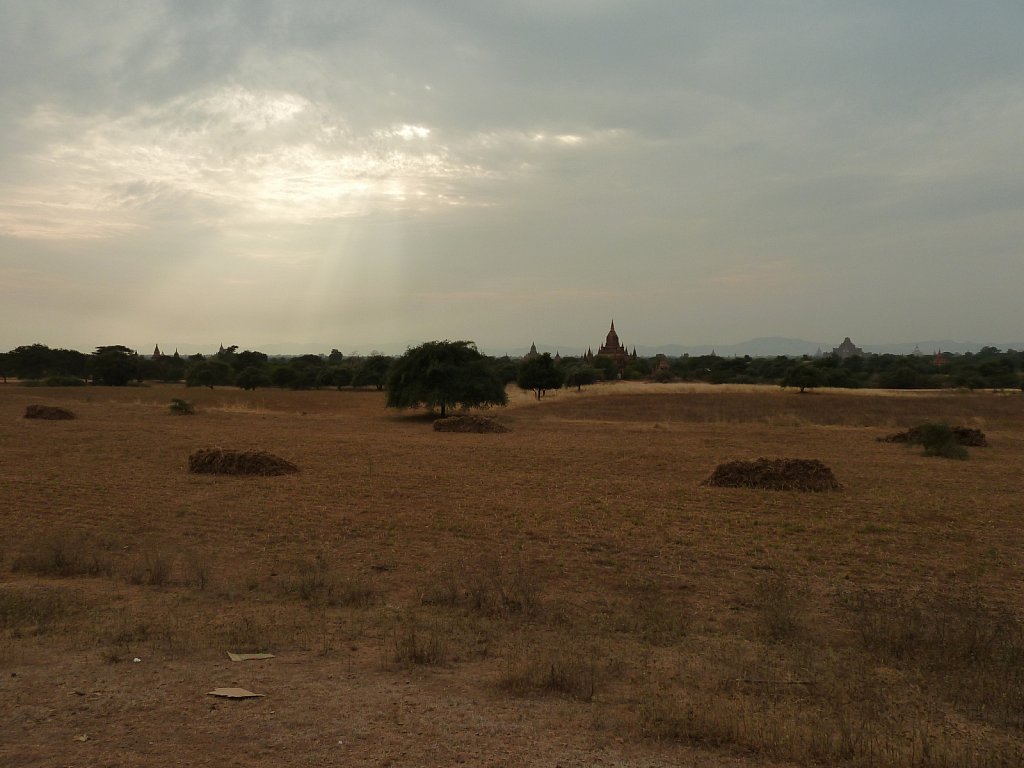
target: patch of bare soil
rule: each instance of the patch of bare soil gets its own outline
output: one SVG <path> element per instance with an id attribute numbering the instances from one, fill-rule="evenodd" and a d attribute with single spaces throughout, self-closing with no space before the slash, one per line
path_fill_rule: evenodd
<path id="1" fill-rule="evenodd" d="M 62 407 L 33 404 L 26 407 L 24 418 L 31 419 L 58 420 L 70 420 L 75 418 L 74 413 Z"/>
<path id="2" fill-rule="evenodd" d="M 458 415 L 436 420 L 433 425 L 434 430 L 440 432 L 479 433 L 504 433 L 510 430 L 492 418 L 472 414 Z"/>
<path id="3" fill-rule="evenodd" d="M 719 465 L 711 476 L 705 481 L 703 485 L 718 487 L 734 487 L 757 488 L 771 490 L 789 490 L 817 492 L 838 490 L 842 488 L 829 467 L 819 460 L 809 459 L 776 459 L 760 458 L 755 461 L 733 461 Z"/>
<path id="4" fill-rule="evenodd" d="M 988 447 L 989 444 L 983 430 L 959 426 L 953 426 L 952 430 L 955 438 L 959 445 L 970 447 Z M 876 439 L 880 442 L 891 443 L 922 443 L 921 427 L 913 427 L 906 431 L 896 433 Z"/>
<path id="5" fill-rule="evenodd" d="M 257 451 L 241 451 L 221 449 L 201 449 L 189 455 L 189 472 L 199 474 L 257 475 L 264 476 L 291 474 L 299 471 L 297 466 L 286 460 L 267 452 Z"/>

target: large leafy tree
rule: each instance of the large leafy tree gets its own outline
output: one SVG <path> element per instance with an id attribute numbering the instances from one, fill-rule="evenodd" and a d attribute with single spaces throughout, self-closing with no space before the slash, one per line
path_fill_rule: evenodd
<path id="1" fill-rule="evenodd" d="M 374 386 L 378 391 L 383 389 L 386 382 L 389 370 L 392 363 L 392 358 L 378 354 L 372 354 L 360 363 L 351 379 L 351 383 L 353 387 Z"/>
<path id="2" fill-rule="evenodd" d="M 534 391 L 538 400 L 542 398 L 546 390 L 561 388 L 563 380 L 563 372 L 558 369 L 549 352 L 538 356 L 527 359 L 520 366 L 517 378 L 517 384 L 521 389 Z"/>
<path id="3" fill-rule="evenodd" d="M 394 362 L 387 380 L 387 407 L 405 408 L 423 405 L 431 409 L 439 408 L 441 416 L 445 416 L 449 407 L 457 406 L 506 405 L 507 396 L 503 385 L 486 358 L 478 352 L 473 341 L 430 341 L 408 350 Z"/>
<path id="4" fill-rule="evenodd" d="M 799 388 L 799 393 L 804 393 L 806 390 L 822 386 L 825 381 L 825 376 L 821 369 L 808 362 L 800 362 L 789 369 L 783 378 L 779 386 Z"/>
<path id="5" fill-rule="evenodd" d="M 131 349 L 122 345 L 98 346 L 92 357 L 91 364 L 94 382 L 109 386 L 125 386 L 139 374 L 138 355 Z"/>
<path id="6" fill-rule="evenodd" d="M 565 386 L 576 386 L 579 392 L 583 386 L 596 383 L 598 379 L 598 373 L 593 367 L 587 366 L 573 366 L 567 372 L 564 380 Z"/>

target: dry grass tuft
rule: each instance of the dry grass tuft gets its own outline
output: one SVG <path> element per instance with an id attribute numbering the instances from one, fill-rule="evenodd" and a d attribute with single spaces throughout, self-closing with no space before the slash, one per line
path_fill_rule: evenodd
<path id="1" fill-rule="evenodd" d="M 504 433 L 510 430 L 492 418 L 476 415 L 458 415 L 434 421 L 433 427 L 435 431 L 442 432 L 477 433 Z"/>
<path id="2" fill-rule="evenodd" d="M 13 636 L 46 634 L 61 620 L 69 614 L 71 603 L 63 589 L 35 586 L 21 589 L 16 585 L 6 585 L 0 588 L 0 630 L 9 631 Z"/>
<path id="3" fill-rule="evenodd" d="M 776 459 L 760 458 L 755 461 L 734 461 L 719 465 L 714 472 L 703 484 L 715 487 L 735 487 L 818 492 L 838 490 L 842 488 L 829 467 L 820 461 L 811 459 Z"/>
<path id="4" fill-rule="evenodd" d="M 29 540 L 15 557 L 11 566 L 11 571 L 32 573 L 41 576 L 71 577 L 76 576 L 110 576 L 113 571 L 113 564 L 109 554 L 81 537 L 58 533 Z"/>
<path id="5" fill-rule="evenodd" d="M 75 418 L 75 414 L 69 410 L 59 407 L 33 404 L 26 407 L 24 418 L 31 419 L 56 420 L 70 420 Z"/>
<path id="6" fill-rule="evenodd" d="M 239 451 L 214 448 L 195 451 L 189 457 L 189 469 L 190 473 L 207 474 L 249 475 L 267 476 L 291 474 L 299 471 L 297 466 L 288 461 L 267 452 L 259 451 Z"/>
<path id="7" fill-rule="evenodd" d="M 553 648 L 524 650 L 509 657 L 504 671 L 498 682 L 499 687 L 515 695 L 521 696 L 533 693 L 557 695 L 588 702 L 594 698 L 600 677 L 596 655 L 592 653 L 585 653 L 575 648 L 551 647 Z"/>
<path id="8" fill-rule="evenodd" d="M 446 664 L 448 657 L 448 645 L 445 632 L 435 626 L 421 623 L 415 616 L 409 615 L 398 621 L 393 629 L 390 641 L 391 660 L 402 666 L 440 666 Z"/>

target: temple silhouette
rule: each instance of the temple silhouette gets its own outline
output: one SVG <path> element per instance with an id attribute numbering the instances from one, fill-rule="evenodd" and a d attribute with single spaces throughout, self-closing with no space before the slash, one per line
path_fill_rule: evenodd
<path id="1" fill-rule="evenodd" d="M 591 365 L 596 357 L 600 356 L 610 358 L 615 361 L 619 373 L 622 373 L 632 360 L 637 358 L 636 347 L 630 353 L 621 342 L 614 326 L 614 320 L 612 320 L 610 329 L 603 344 L 595 354 L 589 346 L 583 358 Z"/>

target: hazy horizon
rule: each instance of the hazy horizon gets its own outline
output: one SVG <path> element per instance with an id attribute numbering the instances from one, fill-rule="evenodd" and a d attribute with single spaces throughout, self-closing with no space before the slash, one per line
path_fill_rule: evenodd
<path id="1" fill-rule="evenodd" d="M 35 342 L 87 351 L 97 344 L 179 345 L 189 349 L 313 342 L 363 347 L 437 338 L 474 338 L 483 350 L 517 348 L 547 339 L 576 351 L 599 345 L 612 317 L 630 346 L 730 344 L 767 335 L 869 345 L 887 340 L 960 339 L 1003 344 L 1022 337 L 1019 290 L 1024 283 L 1024 158 L 1019 150 L 1024 111 L 1023 5 L 1016 3 L 790 1 L 786 4 L 597 0 L 364 4 L 334 0 L 228 2 L 0 0 L 0 350 Z"/>

